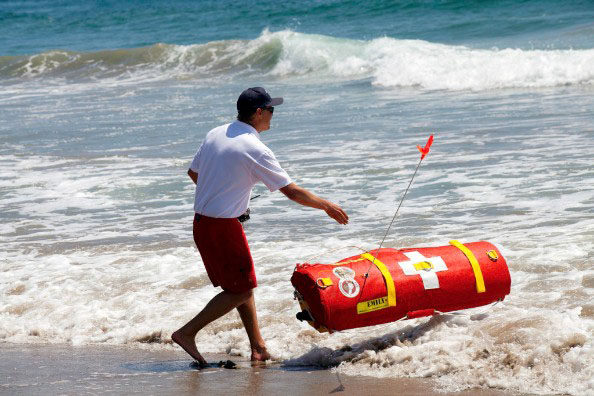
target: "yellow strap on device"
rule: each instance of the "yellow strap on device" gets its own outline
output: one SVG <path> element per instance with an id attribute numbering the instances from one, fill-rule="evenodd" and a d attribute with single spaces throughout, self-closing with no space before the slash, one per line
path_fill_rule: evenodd
<path id="1" fill-rule="evenodd" d="M 369 253 L 365 253 L 360 256 L 368 260 L 376 265 L 376 266 L 383 276 L 386 283 L 387 290 L 388 304 L 389 307 L 396 306 L 396 299 L 394 282 L 391 275 L 386 266 L 386 265 Z"/>
<path id="2" fill-rule="evenodd" d="M 465 246 L 457 240 L 452 240 L 448 242 L 462 251 L 469 261 L 473 270 L 475 278 L 476 283 L 476 287 L 477 293 L 482 293 L 486 291 L 483 277 L 481 269 L 477 260 L 472 251 Z"/>

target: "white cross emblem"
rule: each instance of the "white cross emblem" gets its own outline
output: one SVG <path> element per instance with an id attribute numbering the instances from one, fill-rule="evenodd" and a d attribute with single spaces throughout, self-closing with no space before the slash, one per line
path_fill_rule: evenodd
<path id="1" fill-rule="evenodd" d="M 438 256 L 427 258 L 417 251 L 403 253 L 411 260 L 398 263 L 406 275 L 420 275 L 425 289 L 434 289 L 439 288 L 439 281 L 436 272 L 445 271 L 448 269 L 442 258 Z"/>

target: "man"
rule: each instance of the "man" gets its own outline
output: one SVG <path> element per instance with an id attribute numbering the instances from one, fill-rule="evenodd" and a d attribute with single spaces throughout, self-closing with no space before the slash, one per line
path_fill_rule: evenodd
<path id="1" fill-rule="evenodd" d="M 317 196 L 292 182 L 289 176 L 282 168 L 271 151 L 260 140 L 259 134 L 269 129 L 274 107 L 283 103 L 283 98 L 272 98 L 261 86 L 244 90 L 237 100 L 237 121 L 211 130 L 198 150 L 187 173 L 196 185 L 194 211 L 193 236 L 213 286 L 221 286 L 223 291 L 210 300 L 200 313 L 172 334 L 172 340 L 180 346 L 202 366 L 207 363 L 196 348 L 195 337 L 203 327 L 236 308 L 249 337 L 252 361 L 264 361 L 270 358 L 258 325 L 253 290 L 257 285 L 253 262 L 247 241 L 241 225 L 237 218 L 247 210 L 252 187 L 258 182 L 263 182 L 271 192 L 279 190 L 290 199 L 302 205 L 323 210 L 340 224 L 347 224 L 348 216 L 338 205 Z"/>

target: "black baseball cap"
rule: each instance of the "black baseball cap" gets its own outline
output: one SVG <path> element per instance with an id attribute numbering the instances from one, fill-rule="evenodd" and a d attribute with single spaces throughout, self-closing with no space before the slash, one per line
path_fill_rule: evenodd
<path id="1" fill-rule="evenodd" d="M 283 103 L 283 97 L 272 98 L 263 87 L 253 87 L 245 90 L 241 93 L 237 101 L 237 109 L 240 113 L 243 110 L 254 110 L 258 108 L 269 107 L 273 107 L 279 105 Z"/>

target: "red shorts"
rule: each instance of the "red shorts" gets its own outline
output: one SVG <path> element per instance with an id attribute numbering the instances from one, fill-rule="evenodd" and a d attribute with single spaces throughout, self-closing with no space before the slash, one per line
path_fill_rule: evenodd
<path id="1" fill-rule="evenodd" d="M 233 293 L 241 293 L 255 288 L 257 284 L 252 256 L 241 224 L 236 218 L 213 218 L 196 214 L 193 223 L 193 236 L 208 274 L 209 278 L 214 286 L 221 286 L 223 290 Z"/>

